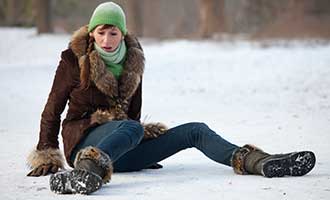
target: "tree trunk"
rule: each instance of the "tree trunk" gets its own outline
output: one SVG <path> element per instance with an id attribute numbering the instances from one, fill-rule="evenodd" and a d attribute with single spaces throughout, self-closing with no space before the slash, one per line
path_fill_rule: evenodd
<path id="1" fill-rule="evenodd" d="M 218 1 L 220 0 L 200 0 L 199 2 L 200 8 L 199 17 L 200 21 L 199 32 L 198 30 L 198 35 L 203 38 L 207 38 L 210 37 L 219 31 L 223 31 L 224 29 L 224 17 L 223 13 L 224 7 L 224 0 Z"/>
<path id="2" fill-rule="evenodd" d="M 36 17 L 36 21 L 38 32 L 38 34 L 45 33 L 49 33 L 53 32 L 53 30 L 51 18 L 51 0 L 36 0 L 37 13 Z"/>
<path id="3" fill-rule="evenodd" d="M 18 18 L 19 14 L 18 6 L 20 2 L 17 0 L 10 0 L 8 1 L 7 2 L 7 6 L 6 23 L 8 25 L 13 26 L 17 25 L 16 19 Z"/>
<path id="4" fill-rule="evenodd" d="M 143 36 L 143 19 L 142 12 L 143 4 L 144 4 L 143 0 L 138 0 L 140 1 L 135 0 L 131 0 L 126 3 L 127 15 L 127 26 L 129 30 L 129 32 L 133 33 L 135 35 L 139 36 Z"/>

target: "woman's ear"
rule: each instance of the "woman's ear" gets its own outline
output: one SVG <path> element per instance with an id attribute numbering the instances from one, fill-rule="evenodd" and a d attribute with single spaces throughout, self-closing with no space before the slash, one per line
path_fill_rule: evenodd
<path id="1" fill-rule="evenodd" d="M 89 35 L 90 37 L 94 37 L 93 32 L 90 32 Z"/>

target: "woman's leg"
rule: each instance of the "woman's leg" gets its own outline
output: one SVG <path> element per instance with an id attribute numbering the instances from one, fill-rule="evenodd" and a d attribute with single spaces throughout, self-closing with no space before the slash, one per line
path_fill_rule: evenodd
<path id="1" fill-rule="evenodd" d="M 144 168 L 160 161 L 184 149 L 188 148 L 195 147 L 205 154 L 208 157 L 216 162 L 230 166 L 230 160 L 234 151 L 239 147 L 227 141 L 210 129 L 208 126 L 203 123 L 187 123 L 168 130 L 165 134 L 155 139 L 147 140 L 142 141 L 137 147 L 129 151 L 113 163 L 115 171 L 133 171 L 140 170 Z"/>
<path id="2" fill-rule="evenodd" d="M 53 192 L 63 194 L 74 193 L 89 194 L 99 189 L 102 185 L 110 180 L 112 175 L 112 160 L 114 161 L 124 154 L 128 151 L 134 148 L 139 144 L 143 137 L 143 128 L 139 122 L 129 120 L 125 121 L 113 121 L 102 125 L 90 131 L 86 137 L 78 144 L 72 154 L 71 159 L 74 163 L 74 169 L 71 171 L 60 172 L 55 174 L 50 177 L 50 188 Z"/>
<path id="3" fill-rule="evenodd" d="M 101 125 L 94 129 L 90 131 L 86 137 L 80 142 L 74 150 L 71 157 L 72 163 L 75 158 L 78 151 L 88 146 L 94 146 L 98 148 L 107 154 L 108 154 L 112 161 L 113 162 L 117 160 L 117 159 L 128 151 L 134 148 L 139 144 L 143 137 L 143 128 L 139 122 L 131 120 L 126 120 L 122 121 L 111 121 L 102 125 Z"/>

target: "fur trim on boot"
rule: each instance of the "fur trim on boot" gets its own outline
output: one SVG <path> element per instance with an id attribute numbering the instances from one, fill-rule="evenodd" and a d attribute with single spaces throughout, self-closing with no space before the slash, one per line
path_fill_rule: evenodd
<path id="1" fill-rule="evenodd" d="M 104 177 L 101 177 L 104 183 L 110 182 L 113 171 L 112 163 L 110 157 L 105 153 L 101 150 L 96 147 L 89 146 L 85 148 L 80 150 L 77 154 L 74 163 L 74 167 L 75 167 L 80 164 L 78 163 L 82 160 L 87 159 L 91 160 L 96 163 L 95 164 L 103 169 L 105 173 Z"/>
<path id="2" fill-rule="evenodd" d="M 147 139 L 156 138 L 161 135 L 165 133 L 168 129 L 164 124 L 160 123 L 150 123 L 146 124 L 142 123 L 142 124 L 144 128 L 144 139 Z"/>
<path id="3" fill-rule="evenodd" d="M 31 168 L 36 168 L 42 165 L 49 164 L 55 165 L 61 167 L 59 168 L 64 168 L 64 158 L 62 152 L 58 149 L 52 148 L 48 148 L 50 149 L 40 150 L 35 149 L 28 155 L 27 162 L 28 166 Z"/>
<path id="4" fill-rule="evenodd" d="M 242 147 L 239 148 L 235 151 L 234 152 L 231 161 L 231 166 L 232 166 L 235 173 L 243 175 L 245 174 L 249 174 L 247 170 L 245 168 L 245 160 L 248 153 L 254 151 L 262 151 L 262 150 L 253 145 L 249 144 L 247 144 Z"/>

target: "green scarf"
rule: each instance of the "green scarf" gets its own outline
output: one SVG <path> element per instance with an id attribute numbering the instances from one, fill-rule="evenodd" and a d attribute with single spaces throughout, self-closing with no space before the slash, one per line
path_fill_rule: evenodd
<path id="1" fill-rule="evenodd" d="M 111 71 L 117 80 L 118 80 L 122 73 L 123 69 L 123 63 L 125 59 L 127 48 L 126 50 L 126 45 L 124 40 L 122 40 L 122 41 L 119 45 L 116 50 L 112 52 L 108 52 L 104 50 L 100 47 L 94 42 L 94 47 L 96 51 L 97 51 L 107 67 L 107 69 Z"/>

